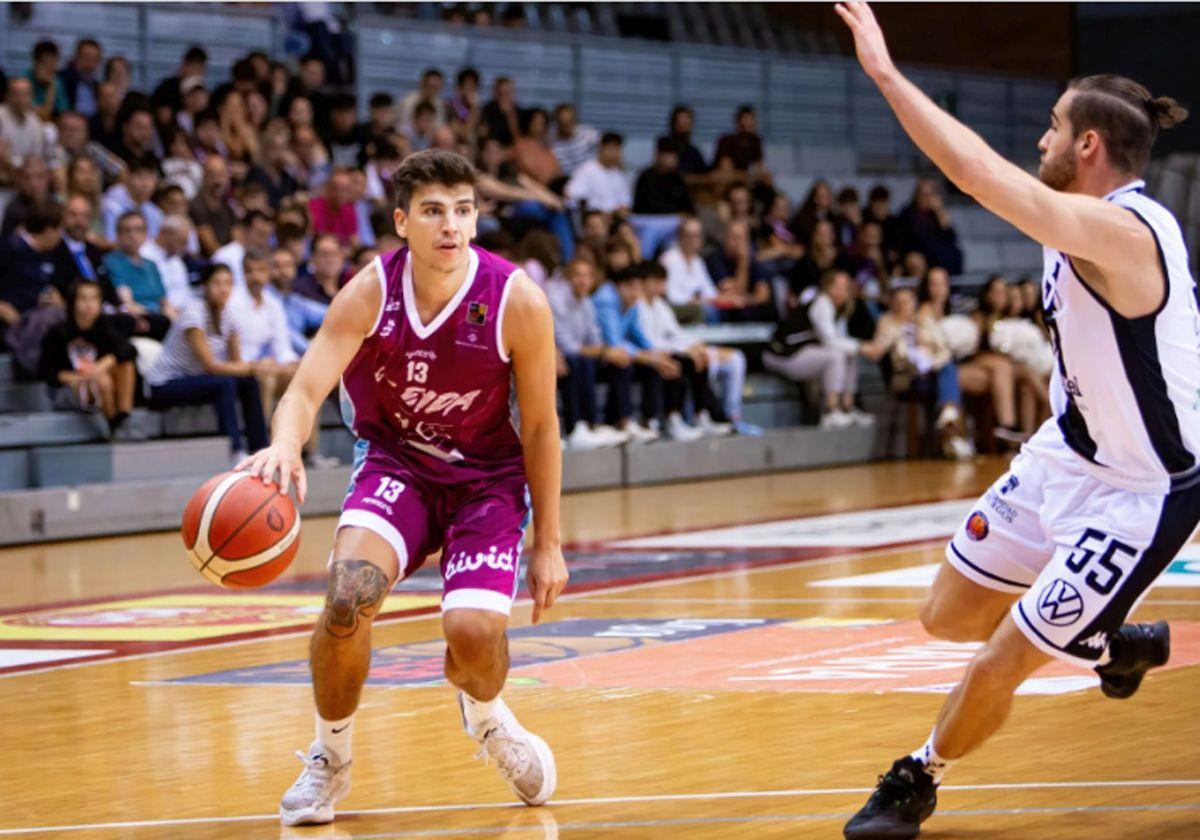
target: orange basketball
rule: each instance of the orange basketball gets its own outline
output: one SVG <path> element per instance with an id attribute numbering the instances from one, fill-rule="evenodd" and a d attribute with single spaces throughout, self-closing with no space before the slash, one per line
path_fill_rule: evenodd
<path id="1" fill-rule="evenodd" d="M 300 517 L 291 498 L 246 472 L 226 472 L 209 479 L 193 495 L 184 511 L 181 532 L 185 548 L 192 563 L 205 578 L 223 587 L 248 588 L 263 586 L 277 577 L 290 565 L 299 547 Z"/>

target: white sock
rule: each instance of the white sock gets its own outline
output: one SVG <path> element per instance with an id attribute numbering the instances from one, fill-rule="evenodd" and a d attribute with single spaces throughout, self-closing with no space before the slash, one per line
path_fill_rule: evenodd
<path id="1" fill-rule="evenodd" d="M 483 701 L 474 699 L 464 692 L 460 692 L 464 702 L 462 706 L 467 728 L 471 735 L 482 734 L 479 729 L 491 719 L 500 717 L 501 711 L 506 708 L 504 703 L 498 694 L 492 701 Z"/>
<path id="2" fill-rule="evenodd" d="M 933 780 L 934 784 L 940 784 L 943 776 L 956 761 L 943 758 L 934 749 L 935 730 L 930 735 L 925 745 L 911 755 L 922 764 L 925 771 Z"/>
<path id="3" fill-rule="evenodd" d="M 337 758 L 343 763 L 350 761 L 354 714 L 339 720 L 326 720 L 316 713 L 316 740 L 336 754 Z"/>

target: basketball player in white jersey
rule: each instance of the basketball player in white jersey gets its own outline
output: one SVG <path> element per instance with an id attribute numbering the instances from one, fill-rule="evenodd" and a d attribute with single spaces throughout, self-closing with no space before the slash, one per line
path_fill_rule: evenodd
<path id="1" fill-rule="evenodd" d="M 1146 591 L 1191 535 L 1200 519 L 1200 299 L 1178 224 L 1169 211 L 1142 193 L 1141 173 L 1157 133 L 1187 117 L 1182 106 L 1120 76 L 1095 76 L 1074 80 L 1052 109 L 1049 128 L 1038 145 L 1042 161 L 1037 179 L 999 157 L 978 135 L 943 111 L 896 70 L 870 8 L 856 1 L 835 7 L 854 35 L 859 60 L 919 148 L 964 192 L 1044 246 L 1043 305 L 1058 359 L 1051 387 L 1054 416 L 1035 434 L 954 536 L 920 616 L 928 632 L 943 639 L 984 642 L 959 685 L 950 693 L 925 745 L 893 763 L 864 807 L 844 827 L 846 838 L 913 838 L 936 805 L 936 789 L 948 767 L 977 748 L 1002 725 L 1018 685 L 1053 657 L 1097 670 L 1108 697 L 1129 697 L 1150 667 L 1165 664 L 1169 652 L 1167 626 L 1122 624 Z"/>

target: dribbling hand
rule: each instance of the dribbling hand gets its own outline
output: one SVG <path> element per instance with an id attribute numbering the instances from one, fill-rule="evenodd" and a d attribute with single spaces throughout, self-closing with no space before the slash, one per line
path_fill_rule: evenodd
<path id="1" fill-rule="evenodd" d="M 268 484 L 278 483 L 280 495 L 286 495 L 293 481 L 297 491 L 297 500 L 302 504 L 306 496 L 307 484 L 306 474 L 300 448 L 294 444 L 286 442 L 277 442 L 243 459 L 235 468 L 236 471 L 246 471 Z"/>
<path id="2" fill-rule="evenodd" d="M 854 1 L 835 4 L 835 10 L 852 31 L 854 37 L 857 56 L 865 72 L 876 81 L 894 69 L 882 31 L 867 3 Z"/>

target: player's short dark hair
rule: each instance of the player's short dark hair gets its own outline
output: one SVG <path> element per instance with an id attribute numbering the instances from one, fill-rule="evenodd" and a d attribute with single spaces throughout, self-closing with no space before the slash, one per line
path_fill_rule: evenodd
<path id="1" fill-rule="evenodd" d="M 413 194 L 420 188 L 434 183 L 449 187 L 465 184 L 475 187 L 478 176 L 477 171 L 468 159 L 455 152 L 438 149 L 430 149 L 410 154 L 397 169 L 392 179 L 396 192 L 397 207 L 407 213 Z"/>
<path id="2" fill-rule="evenodd" d="M 61 227 L 63 223 L 63 208 L 55 201 L 42 201 L 33 205 L 30 209 L 24 223 L 25 230 L 32 235 L 40 234 L 48 230 Z"/>
<path id="3" fill-rule="evenodd" d="M 1153 97 L 1145 87 L 1129 78 L 1113 74 L 1100 74 L 1072 79 L 1067 88 L 1076 92 L 1068 109 L 1068 116 L 1075 137 L 1084 131 L 1095 130 L 1103 139 L 1109 158 L 1118 169 L 1137 175 L 1144 169 L 1159 130 L 1172 128 L 1187 118 L 1189 111 L 1171 97 Z"/>

